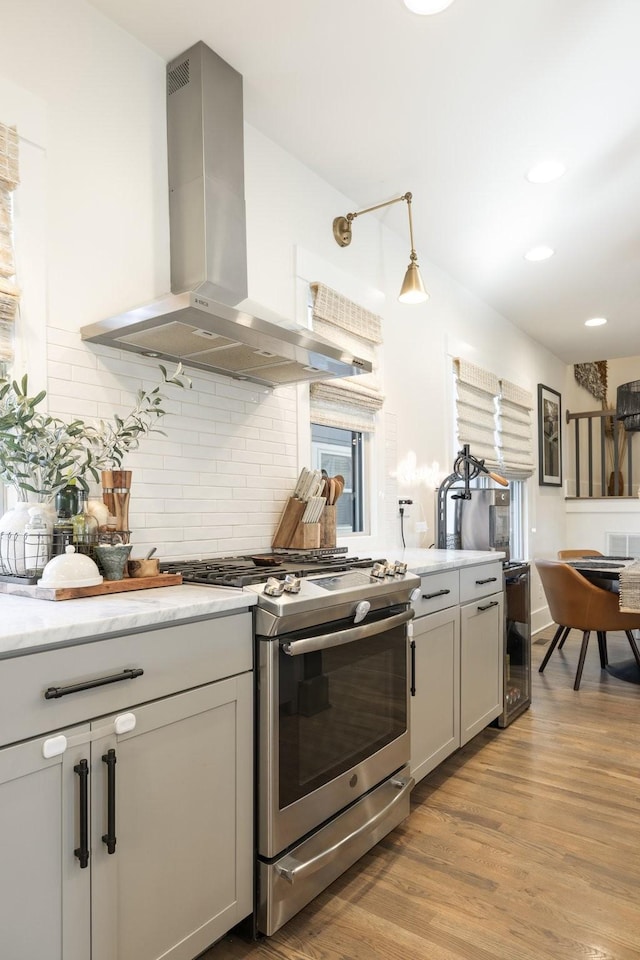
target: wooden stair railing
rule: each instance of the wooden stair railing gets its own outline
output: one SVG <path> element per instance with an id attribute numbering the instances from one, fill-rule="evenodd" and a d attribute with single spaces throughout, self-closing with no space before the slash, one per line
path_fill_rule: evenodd
<path id="1" fill-rule="evenodd" d="M 580 424 L 585 423 L 587 451 L 586 459 L 587 479 L 587 497 L 591 498 L 599 495 L 594 493 L 594 460 L 599 460 L 600 489 L 602 497 L 632 496 L 633 461 L 632 454 L 634 433 L 625 433 L 623 425 L 617 420 L 615 410 L 602 410 L 574 413 L 566 410 L 566 424 L 574 423 L 574 444 L 575 498 L 582 498 L 581 485 L 581 436 L 585 431 Z M 622 470 L 625 465 L 626 481 Z M 599 421 L 594 431 L 594 421 Z"/>

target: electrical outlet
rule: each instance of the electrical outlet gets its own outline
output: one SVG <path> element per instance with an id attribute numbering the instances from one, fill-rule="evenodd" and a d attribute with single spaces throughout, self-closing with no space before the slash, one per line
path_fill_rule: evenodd
<path id="1" fill-rule="evenodd" d="M 415 527 L 417 533 L 426 533 L 428 530 L 428 525 L 426 521 L 417 521 Z"/>
<path id="2" fill-rule="evenodd" d="M 408 519 L 410 515 L 410 508 L 413 504 L 413 501 L 410 499 L 398 499 L 398 505 L 399 509 L 398 512 L 398 516 L 403 518 Z"/>

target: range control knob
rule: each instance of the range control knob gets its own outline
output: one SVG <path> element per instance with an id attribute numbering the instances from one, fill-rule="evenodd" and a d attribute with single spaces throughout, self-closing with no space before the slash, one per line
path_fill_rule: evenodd
<path id="1" fill-rule="evenodd" d="M 421 593 L 421 588 L 418 587 L 413 590 L 412 591 L 410 595 L 410 600 L 411 602 L 415 602 L 420 599 Z"/>
<path id="2" fill-rule="evenodd" d="M 264 594 L 271 596 L 281 596 L 284 590 L 284 582 L 274 577 L 269 577 L 264 588 Z"/>
<path id="3" fill-rule="evenodd" d="M 386 575 L 387 566 L 385 562 L 375 562 L 371 570 L 371 576 L 378 579 L 383 579 Z"/>
<path id="4" fill-rule="evenodd" d="M 292 574 L 288 574 L 284 580 L 284 591 L 288 593 L 299 593 L 301 586 L 301 582 L 300 578 L 296 577 Z"/>
<path id="5" fill-rule="evenodd" d="M 407 562 L 396 561 L 394 564 L 395 574 L 397 576 L 404 576 L 407 572 Z"/>
<path id="6" fill-rule="evenodd" d="M 364 600 L 357 603 L 355 610 L 354 621 L 355 624 L 362 622 L 368 613 L 371 607 L 371 605 L 369 601 Z"/>

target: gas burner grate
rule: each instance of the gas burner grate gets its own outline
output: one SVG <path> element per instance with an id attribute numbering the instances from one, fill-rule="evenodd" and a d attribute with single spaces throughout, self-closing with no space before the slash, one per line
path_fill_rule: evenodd
<path id="1" fill-rule="evenodd" d="M 161 565 L 161 572 L 182 573 L 183 582 L 216 586 L 241 587 L 264 582 L 270 577 L 281 579 L 291 574 L 297 577 L 303 577 L 332 572 L 340 572 L 371 567 L 375 562 L 386 562 L 372 558 L 348 557 L 342 554 L 315 555 L 311 556 L 306 553 L 275 553 L 250 556 L 215 558 L 166 562 Z"/>

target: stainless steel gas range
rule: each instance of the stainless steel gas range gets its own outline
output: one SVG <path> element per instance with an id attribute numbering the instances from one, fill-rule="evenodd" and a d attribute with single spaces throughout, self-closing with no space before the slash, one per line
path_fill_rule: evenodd
<path id="1" fill-rule="evenodd" d="M 186 582 L 222 583 L 255 593 L 257 801 L 257 885 L 256 928 L 266 935 L 272 934 L 407 816 L 412 782 L 409 771 L 409 624 L 413 616 L 410 600 L 421 583 L 404 565 L 335 555 L 325 557 L 277 554 L 253 558 L 198 561 L 198 570 L 174 563 Z M 221 578 L 214 574 L 213 566 L 222 566 Z"/>

